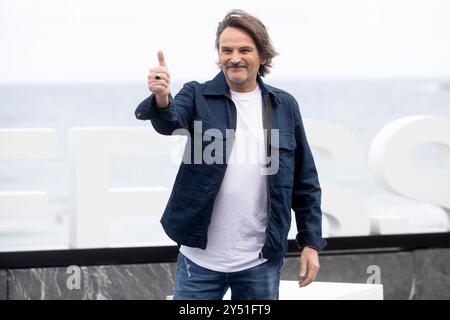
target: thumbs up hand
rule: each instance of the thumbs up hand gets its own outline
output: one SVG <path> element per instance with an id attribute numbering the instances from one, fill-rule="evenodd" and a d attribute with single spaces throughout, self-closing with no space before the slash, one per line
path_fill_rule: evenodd
<path id="1" fill-rule="evenodd" d="M 149 70 L 148 81 L 148 88 L 156 97 L 157 107 L 165 107 L 169 104 L 168 98 L 170 91 L 170 75 L 167 67 L 165 62 L 164 55 L 162 51 L 158 51 L 158 56 L 159 66 L 154 67 Z"/>

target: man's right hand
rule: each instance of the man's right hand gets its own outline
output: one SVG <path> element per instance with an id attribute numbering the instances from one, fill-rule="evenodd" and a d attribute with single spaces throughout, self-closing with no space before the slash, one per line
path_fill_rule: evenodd
<path id="1" fill-rule="evenodd" d="M 167 67 L 165 61 L 164 56 L 162 51 L 158 51 L 158 56 L 159 66 L 150 69 L 148 77 L 148 87 L 151 92 L 156 95 L 156 100 L 157 106 L 162 108 L 167 107 L 169 103 L 170 83 L 170 75 Z"/>

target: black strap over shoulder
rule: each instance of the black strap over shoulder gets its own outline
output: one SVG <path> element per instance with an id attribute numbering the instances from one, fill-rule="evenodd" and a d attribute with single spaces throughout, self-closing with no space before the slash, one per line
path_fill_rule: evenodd
<path id="1" fill-rule="evenodd" d="M 263 127 L 265 130 L 265 136 L 264 134 L 266 149 L 266 156 L 269 158 L 271 155 L 271 136 L 270 132 L 272 125 L 272 104 L 270 98 L 268 94 L 263 94 L 264 114 Z M 268 163 L 267 166 L 270 166 L 270 163 Z"/>

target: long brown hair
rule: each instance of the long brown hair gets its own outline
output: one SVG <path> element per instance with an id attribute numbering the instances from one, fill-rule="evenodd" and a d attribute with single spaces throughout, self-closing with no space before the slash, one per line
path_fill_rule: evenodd
<path id="1" fill-rule="evenodd" d="M 261 77 L 269 73 L 272 66 L 272 59 L 278 54 L 272 44 L 266 28 L 262 22 L 257 18 L 249 14 L 242 10 L 235 9 L 228 12 L 224 19 L 219 23 L 216 34 L 216 43 L 215 41 L 216 48 L 219 52 L 219 41 L 221 33 L 228 27 L 232 27 L 240 29 L 250 35 L 255 43 L 262 60 L 266 60 L 265 64 L 261 64 L 258 72 Z"/>

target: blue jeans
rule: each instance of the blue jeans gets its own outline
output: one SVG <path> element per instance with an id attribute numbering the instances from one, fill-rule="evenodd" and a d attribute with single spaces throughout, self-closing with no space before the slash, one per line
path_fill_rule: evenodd
<path id="1" fill-rule="evenodd" d="M 241 271 L 228 273 L 213 271 L 202 267 L 196 264 L 179 252 L 177 259 L 175 288 L 173 298 L 175 300 L 221 300 L 228 289 L 231 288 L 231 300 L 278 300 L 279 292 L 280 275 L 283 259 L 279 261 L 270 260 L 260 265 Z"/>

